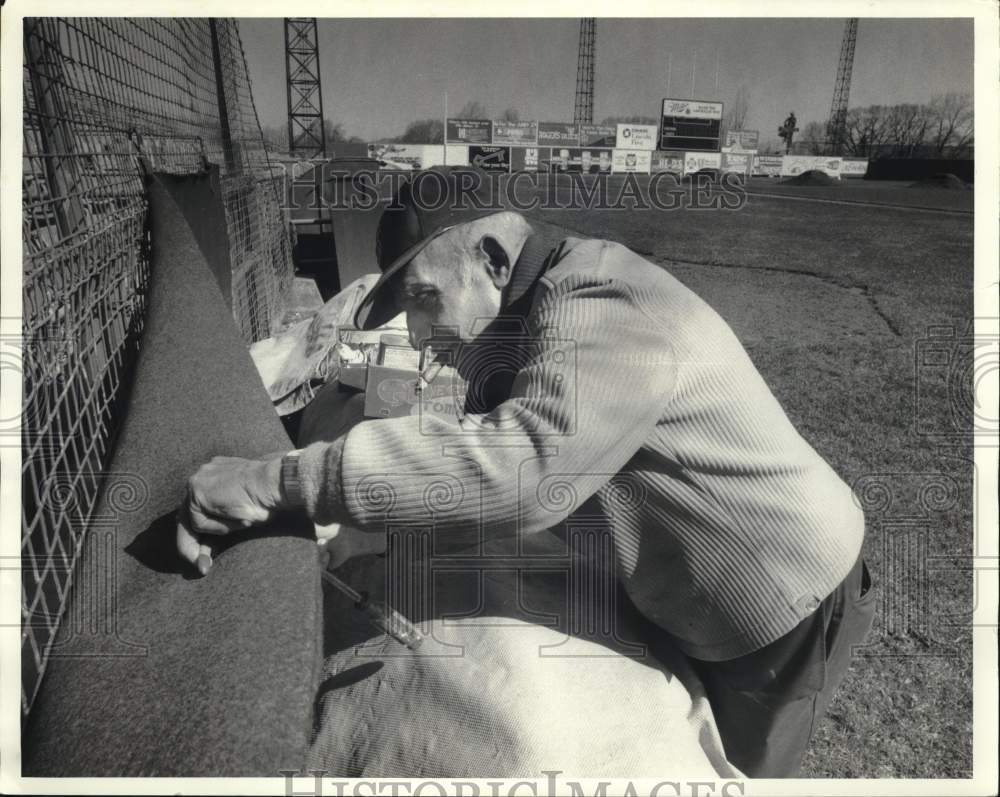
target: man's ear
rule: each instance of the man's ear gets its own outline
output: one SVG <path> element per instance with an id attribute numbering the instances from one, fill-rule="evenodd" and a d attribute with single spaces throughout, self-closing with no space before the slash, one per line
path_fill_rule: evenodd
<path id="1" fill-rule="evenodd" d="M 498 239 L 489 235 L 485 235 L 479 241 L 478 248 L 485 256 L 486 264 L 489 275 L 495 286 L 502 290 L 508 283 L 511 277 L 512 265 L 506 249 Z"/>

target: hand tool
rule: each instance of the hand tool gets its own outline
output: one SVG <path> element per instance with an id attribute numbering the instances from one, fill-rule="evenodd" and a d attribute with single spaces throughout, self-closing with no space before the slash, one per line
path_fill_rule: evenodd
<path id="1" fill-rule="evenodd" d="M 411 650 L 416 651 L 420 646 L 424 637 L 417 627 L 394 609 L 379 601 L 371 601 L 367 592 L 359 592 L 324 568 L 321 572 L 322 578 L 355 602 L 356 608 L 365 612 L 372 624 Z"/>

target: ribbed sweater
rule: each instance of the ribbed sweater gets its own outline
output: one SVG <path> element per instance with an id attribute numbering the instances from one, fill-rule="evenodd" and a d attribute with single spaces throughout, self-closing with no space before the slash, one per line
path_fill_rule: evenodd
<path id="1" fill-rule="evenodd" d="M 517 262 L 506 309 L 519 307 L 527 332 L 500 370 L 515 372 L 505 400 L 489 411 L 454 419 L 423 415 L 363 422 L 336 442 L 308 445 L 300 456 L 300 476 L 307 513 L 319 523 L 341 522 L 370 531 L 408 522 L 432 526 L 436 535 L 466 535 L 471 528 L 487 538 L 533 533 L 559 524 L 591 497 L 614 534 L 616 575 L 639 610 L 674 637 L 685 654 L 704 660 L 726 660 L 750 653 L 783 635 L 808 616 L 847 574 L 861 550 L 865 519 L 848 486 L 796 431 L 729 326 L 712 308 L 666 271 L 614 242 L 572 238 L 540 247 L 535 235 Z"/>

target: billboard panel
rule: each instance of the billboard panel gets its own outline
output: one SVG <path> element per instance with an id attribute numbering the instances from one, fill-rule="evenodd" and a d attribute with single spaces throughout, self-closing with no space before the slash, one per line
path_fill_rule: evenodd
<path id="1" fill-rule="evenodd" d="M 421 168 L 427 169 L 444 163 L 445 145 L 422 145 L 421 152 Z"/>
<path id="2" fill-rule="evenodd" d="M 781 177 L 795 176 L 810 170 L 816 170 L 821 171 L 833 178 L 840 179 L 841 158 L 837 156 L 784 155 L 782 161 Z"/>
<path id="3" fill-rule="evenodd" d="M 681 149 L 691 151 L 719 152 L 721 147 L 721 126 L 724 103 L 707 101 L 691 100 L 663 99 L 658 149 L 662 150 Z"/>
<path id="4" fill-rule="evenodd" d="M 695 119 L 713 119 L 721 122 L 723 114 L 723 102 L 679 99 L 667 99 L 663 100 L 662 110 L 664 116 L 672 116 Z"/>
<path id="5" fill-rule="evenodd" d="M 701 169 L 710 168 L 721 169 L 721 153 L 689 152 L 685 152 L 684 173 L 686 175 L 693 174 Z"/>
<path id="6" fill-rule="evenodd" d="M 468 147 L 463 145 L 456 145 L 450 144 L 445 146 L 445 156 L 447 165 L 466 165 L 469 163 L 468 156 Z"/>
<path id="7" fill-rule="evenodd" d="M 535 146 L 537 142 L 537 121 L 514 122 L 494 120 L 492 124 L 492 145 Z"/>
<path id="8" fill-rule="evenodd" d="M 580 133 L 578 125 L 574 123 L 539 122 L 537 126 L 537 139 L 539 146 L 548 147 L 578 147 L 580 143 Z"/>
<path id="9" fill-rule="evenodd" d="M 752 152 L 742 152 L 724 151 L 721 155 L 721 168 L 723 172 L 734 173 L 747 177 L 751 174 L 753 154 Z"/>
<path id="10" fill-rule="evenodd" d="M 669 172 L 678 175 L 682 175 L 684 170 L 684 153 L 679 151 L 657 151 L 652 153 L 651 162 L 651 172 Z"/>
<path id="11" fill-rule="evenodd" d="M 538 172 L 558 171 L 561 160 L 560 154 L 564 148 L 558 148 L 540 147 L 538 151 Z"/>
<path id="12" fill-rule="evenodd" d="M 632 124 L 628 123 L 618 123 L 616 132 L 617 148 L 622 149 L 651 151 L 656 149 L 657 137 L 657 125 Z"/>
<path id="13" fill-rule="evenodd" d="M 755 130 L 727 130 L 725 137 L 725 147 L 730 148 L 736 151 L 757 151 L 759 143 L 759 131 Z"/>
<path id="14" fill-rule="evenodd" d="M 413 144 L 368 144 L 368 156 L 383 161 L 391 167 L 402 168 L 408 168 L 416 170 L 423 168 L 423 145 Z"/>
<path id="15" fill-rule="evenodd" d="M 753 174 L 762 176 L 777 177 L 781 175 L 783 157 L 779 155 L 758 155 L 753 158 Z"/>
<path id="16" fill-rule="evenodd" d="M 868 163 L 868 159 L 842 158 L 840 173 L 842 177 L 862 177 L 867 173 Z"/>
<path id="17" fill-rule="evenodd" d="M 616 147 L 617 130 L 615 126 L 607 125 L 594 125 L 580 124 L 580 147 L 593 147 L 612 148 Z"/>
<path id="18" fill-rule="evenodd" d="M 612 165 L 612 153 L 611 149 L 587 148 L 548 148 L 540 153 L 539 170 L 547 169 L 553 171 L 596 174 L 601 173 L 610 173 Z"/>
<path id="19" fill-rule="evenodd" d="M 616 149 L 612 151 L 612 173 L 637 173 L 650 174 L 652 152 L 641 150 Z"/>
<path id="20" fill-rule="evenodd" d="M 537 171 L 539 164 L 539 151 L 537 147 L 515 147 L 511 149 L 511 171 Z"/>
<path id="21" fill-rule="evenodd" d="M 426 169 L 444 164 L 453 165 L 468 165 L 468 147 L 460 145 L 439 145 L 417 144 L 392 144 L 368 145 L 369 156 L 380 159 L 397 168 Z"/>
<path id="22" fill-rule="evenodd" d="M 491 143 L 492 125 L 491 120 L 450 119 L 446 119 L 446 142 L 461 144 L 487 144 Z"/>
<path id="23" fill-rule="evenodd" d="M 468 151 L 468 164 L 485 171 L 510 173 L 511 164 L 510 147 L 492 146 L 469 146 Z"/>

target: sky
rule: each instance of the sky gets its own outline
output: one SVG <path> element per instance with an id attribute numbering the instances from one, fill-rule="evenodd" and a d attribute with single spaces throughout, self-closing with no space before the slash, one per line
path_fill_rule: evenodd
<path id="1" fill-rule="evenodd" d="M 513 106 L 524 119 L 572 122 L 579 27 L 579 19 L 320 19 L 318 25 L 324 113 L 347 132 L 368 140 L 400 135 L 411 120 L 443 117 L 445 92 L 451 117 L 468 101 L 479 101 L 494 116 Z M 658 116 L 663 97 L 731 101 L 742 83 L 749 93 L 750 106 L 745 128 L 760 130 L 762 142 L 772 138 L 788 113 L 794 111 L 802 128 L 808 121 L 825 121 L 829 114 L 845 19 L 619 19 L 598 18 L 596 26 L 594 121 L 621 115 Z M 934 95 L 952 91 L 973 93 L 973 32 L 971 20 L 860 19 L 849 106 L 927 101 Z M 262 126 L 287 125 L 282 19 L 240 19 L 240 28 Z"/>

